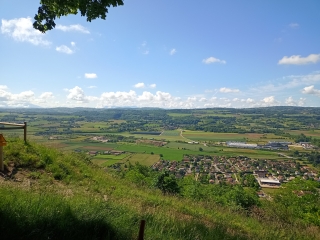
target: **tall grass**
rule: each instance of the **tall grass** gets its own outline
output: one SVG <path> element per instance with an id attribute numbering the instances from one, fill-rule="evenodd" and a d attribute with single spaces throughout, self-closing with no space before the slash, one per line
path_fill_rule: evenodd
<path id="1" fill-rule="evenodd" d="M 277 219 L 261 217 L 259 214 L 253 215 L 247 212 L 220 206 L 213 201 L 197 201 L 177 196 L 164 195 L 158 190 L 135 184 L 109 170 L 102 169 L 91 164 L 85 156 L 72 153 L 62 153 L 57 150 L 32 143 L 26 144 L 20 141 L 10 141 L 5 150 L 7 167 L 14 163 L 20 173 L 24 173 L 27 179 L 20 179 L 21 183 L 12 181 L 0 181 L 0 239 L 137 239 L 140 219 L 146 219 L 145 239 L 269 239 L 320 239 L 320 231 L 318 227 Z"/>

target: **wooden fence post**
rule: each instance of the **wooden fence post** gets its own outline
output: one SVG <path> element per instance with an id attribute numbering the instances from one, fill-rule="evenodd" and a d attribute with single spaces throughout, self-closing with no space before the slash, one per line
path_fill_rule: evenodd
<path id="1" fill-rule="evenodd" d="M 145 224 L 145 220 L 141 220 L 140 225 L 139 233 L 138 240 L 144 240 L 144 234 Z"/>
<path id="2" fill-rule="evenodd" d="M 26 144 L 27 138 L 27 122 L 24 122 L 24 140 Z"/>

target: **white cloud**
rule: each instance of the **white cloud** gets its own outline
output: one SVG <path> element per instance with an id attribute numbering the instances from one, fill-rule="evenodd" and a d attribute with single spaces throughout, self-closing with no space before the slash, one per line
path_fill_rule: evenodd
<path id="1" fill-rule="evenodd" d="M 275 103 L 275 97 L 273 96 L 269 96 L 271 97 L 266 97 L 262 100 L 264 103 L 271 104 Z"/>
<path id="2" fill-rule="evenodd" d="M 56 47 L 56 51 L 63 53 L 69 54 L 73 54 L 75 52 L 73 50 L 66 46 L 64 45 L 60 45 L 62 46 Z"/>
<path id="3" fill-rule="evenodd" d="M 98 77 L 96 73 L 85 73 L 85 78 L 93 79 Z"/>
<path id="4" fill-rule="evenodd" d="M 17 18 L 9 20 L 2 19 L 1 22 L 2 22 L 1 27 L 1 33 L 13 38 L 15 41 L 24 42 L 28 42 L 35 45 L 44 45 L 46 46 L 51 44 L 50 42 L 44 39 L 46 35 L 43 34 L 39 31 L 34 29 L 32 21 L 30 17 L 26 18 Z"/>
<path id="5" fill-rule="evenodd" d="M 86 28 L 79 24 L 66 26 L 58 24 L 57 24 L 55 28 L 62 31 L 66 32 L 73 31 L 84 33 L 86 34 L 90 34 L 90 31 Z"/>
<path id="6" fill-rule="evenodd" d="M 291 96 L 289 97 L 285 100 L 285 103 L 290 106 L 295 106 L 296 104 L 296 103 Z"/>
<path id="7" fill-rule="evenodd" d="M 145 84 L 142 82 L 140 83 L 138 83 L 133 86 L 136 88 L 145 88 Z"/>
<path id="8" fill-rule="evenodd" d="M 87 88 L 91 89 L 96 88 L 96 86 L 90 86 Z"/>
<path id="9" fill-rule="evenodd" d="M 4 107 L 36 107 L 34 106 L 50 107 L 54 106 L 52 99 L 54 98 L 53 94 L 50 92 L 43 92 L 38 98 L 36 97 L 34 92 L 30 90 L 23 91 L 19 93 L 13 93 L 8 90 L 8 88 L 4 87 L 0 89 L 0 105 Z"/>
<path id="10" fill-rule="evenodd" d="M 197 97 L 188 97 L 187 100 L 188 101 L 194 102 L 197 101 Z"/>
<path id="11" fill-rule="evenodd" d="M 285 104 L 289 106 L 302 106 L 304 105 L 306 100 L 305 98 L 301 98 L 297 101 L 295 101 L 291 96 L 286 99 L 285 100 Z"/>
<path id="12" fill-rule="evenodd" d="M 299 26 L 299 24 L 297 23 L 290 23 L 289 26 L 291 28 L 298 28 Z"/>
<path id="13" fill-rule="evenodd" d="M 296 75 L 286 76 L 282 78 L 274 80 L 278 83 L 277 84 L 271 83 L 250 89 L 249 92 L 256 94 L 259 94 L 269 92 L 277 92 L 287 90 L 285 89 L 290 89 L 298 87 L 303 85 L 307 85 L 314 84 L 320 82 L 320 72 L 315 72 L 310 74 L 304 75 Z M 282 84 L 281 81 L 285 81 Z"/>
<path id="14" fill-rule="evenodd" d="M 222 89 L 221 87 L 219 91 L 222 93 L 237 93 L 241 91 L 238 89 L 232 89 L 224 87 Z"/>
<path id="15" fill-rule="evenodd" d="M 210 58 L 205 59 L 204 58 L 202 62 L 206 64 L 219 63 L 226 64 L 226 61 L 225 60 L 221 60 L 217 58 L 213 57 L 208 57 Z"/>
<path id="16" fill-rule="evenodd" d="M 247 98 L 246 101 L 246 103 L 254 103 L 254 99 L 250 98 Z"/>
<path id="17" fill-rule="evenodd" d="M 71 42 L 71 46 L 75 47 L 76 43 L 75 42 Z"/>
<path id="18" fill-rule="evenodd" d="M 69 92 L 69 93 L 67 97 L 67 99 L 76 101 L 80 103 L 83 103 L 88 102 L 88 98 L 86 97 L 84 92 L 80 87 L 76 86 L 73 88 L 68 90 Z"/>
<path id="19" fill-rule="evenodd" d="M 270 96 L 268 97 L 262 98 L 264 99 L 260 101 L 262 102 L 255 105 L 258 107 L 273 106 L 278 106 L 282 104 L 280 102 L 276 100 L 274 96 Z"/>
<path id="20" fill-rule="evenodd" d="M 102 93 L 100 98 L 99 100 L 98 107 L 104 107 L 123 106 L 135 106 L 136 100 L 136 96 L 137 98 L 135 91 L 130 90 L 129 92 L 108 92 Z"/>
<path id="21" fill-rule="evenodd" d="M 212 97 L 205 97 L 202 95 L 195 95 L 184 98 L 177 97 L 168 92 L 157 91 L 153 93 L 146 91 L 139 95 L 135 91 L 131 90 L 126 92 L 105 92 L 98 96 L 92 96 L 86 95 L 84 90 L 78 86 L 76 86 L 70 89 L 65 89 L 67 93 L 65 95 L 66 99 L 59 99 L 53 96 L 53 92 L 44 92 L 38 97 L 36 97 L 33 91 L 25 91 L 18 93 L 11 93 L 6 86 L 0 85 L 0 106 L 5 107 L 31 107 L 35 105 L 45 107 L 54 107 L 58 106 L 71 107 L 75 107 L 79 106 L 84 107 L 127 107 L 131 106 L 138 107 L 180 108 L 184 109 L 189 108 L 223 107 L 237 107 L 241 108 L 256 107 L 278 106 L 281 105 L 304 106 L 307 98 L 302 98 L 294 100 L 291 96 L 281 102 L 276 100 L 276 96 L 268 96 L 259 101 L 249 97 L 247 98 L 230 98 L 226 97 L 222 98 Z M 320 90 L 315 89 L 315 88 L 311 86 L 305 89 L 306 92 L 310 94 L 319 94 Z M 318 103 L 314 105 L 319 105 Z"/>
<path id="22" fill-rule="evenodd" d="M 314 88 L 314 85 L 313 85 L 303 88 L 302 93 L 306 94 L 315 95 L 320 97 L 320 90 Z"/>
<path id="23" fill-rule="evenodd" d="M 177 53 L 176 49 L 174 47 L 172 50 L 171 48 L 170 55 L 173 55 Z"/>
<path id="24" fill-rule="evenodd" d="M 52 92 L 45 92 L 41 94 L 38 99 L 34 99 L 33 102 L 37 105 L 46 105 L 51 103 L 50 100 L 51 99 L 55 98 L 54 97 Z"/>
<path id="25" fill-rule="evenodd" d="M 293 55 L 289 57 L 285 56 L 280 60 L 279 60 L 278 64 L 280 65 L 284 64 L 299 65 L 311 64 L 312 63 L 314 64 L 320 61 L 320 54 L 310 54 L 309 56 L 305 57 L 301 57 L 301 55 Z"/>
<path id="26" fill-rule="evenodd" d="M 300 98 L 298 102 L 298 106 L 304 106 L 306 101 L 306 98 Z"/>
<path id="27" fill-rule="evenodd" d="M 53 93 L 51 92 L 46 92 L 42 93 L 39 97 L 41 99 L 45 99 L 52 98 L 53 97 Z"/>
<path id="28" fill-rule="evenodd" d="M 143 53 L 144 55 L 148 55 L 149 54 L 149 50 L 145 50 Z"/>
<path id="29" fill-rule="evenodd" d="M 156 88 L 156 84 L 150 84 L 149 87 L 152 88 Z"/>
<path id="30" fill-rule="evenodd" d="M 150 101 L 154 100 L 154 95 L 152 93 L 144 91 L 142 94 L 143 95 L 138 96 L 137 100 L 140 101 Z"/>

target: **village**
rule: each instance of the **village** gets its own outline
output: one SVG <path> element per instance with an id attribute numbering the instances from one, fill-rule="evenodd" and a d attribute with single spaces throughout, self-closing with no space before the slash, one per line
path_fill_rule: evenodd
<path id="1" fill-rule="evenodd" d="M 230 184 L 237 184 L 241 182 L 240 178 L 245 174 L 253 174 L 261 187 L 272 188 L 279 188 L 282 183 L 290 181 L 297 177 L 301 177 L 305 179 L 311 179 L 316 181 L 320 181 L 319 173 L 315 171 L 310 167 L 301 165 L 298 161 L 290 160 L 284 161 L 253 159 L 243 156 L 232 157 L 216 156 L 211 157 L 209 156 L 184 156 L 183 161 L 174 161 L 160 160 L 151 167 L 157 171 L 167 170 L 174 174 L 178 178 L 189 175 L 194 175 L 197 181 L 200 177 L 207 179 L 210 184 L 217 184 L 223 182 Z"/>

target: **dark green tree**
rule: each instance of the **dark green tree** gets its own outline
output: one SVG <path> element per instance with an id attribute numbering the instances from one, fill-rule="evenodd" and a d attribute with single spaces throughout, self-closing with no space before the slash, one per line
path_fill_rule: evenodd
<path id="1" fill-rule="evenodd" d="M 86 16 L 89 22 L 97 18 L 105 19 L 108 12 L 108 10 L 111 6 L 116 7 L 124 4 L 122 0 L 60 0 L 41 0 L 40 3 L 41 5 L 38 9 L 38 13 L 34 16 L 35 21 L 33 27 L 43 33 L 54 28 L 56 24 L 54 19 L 71 14 L 76 15 L 79 11 L 82 16 Z"/>
<path id="2" fill-rule="evenodd" d="M 180 192 L 180 189 L 175 176 L 171 174 L 167 171 L 163 171 L 165 172 L 162 172 L 156 177 L 155 182 L 155 186 L 161 190 L 163 194 L 176 194 Z"/>

